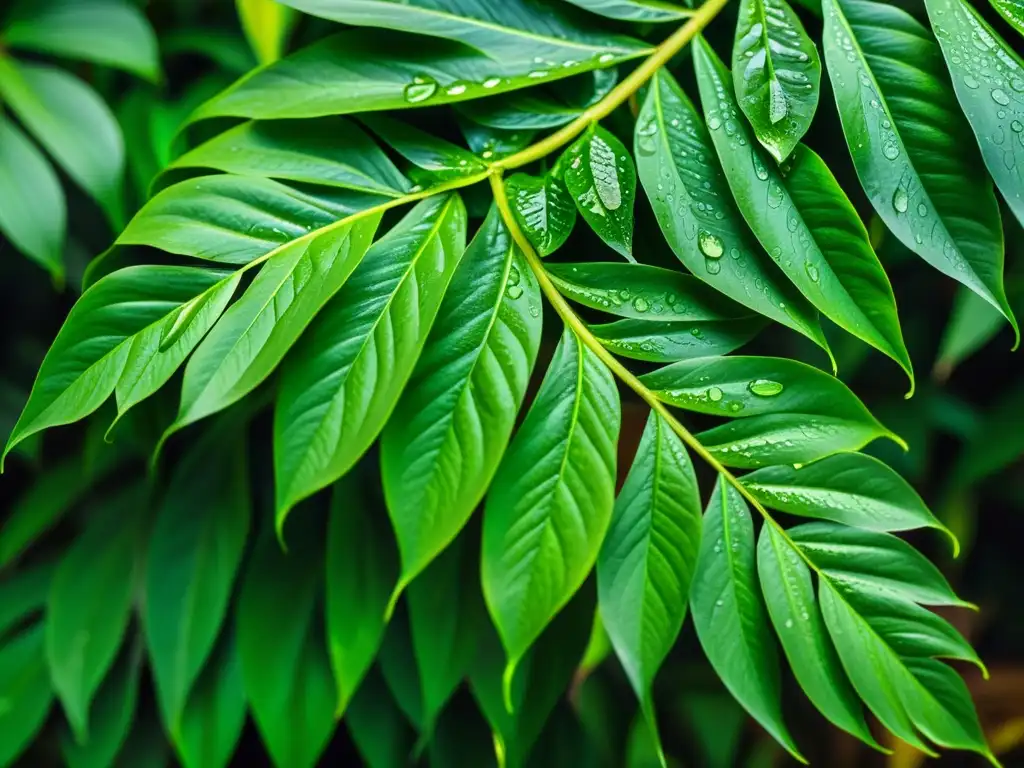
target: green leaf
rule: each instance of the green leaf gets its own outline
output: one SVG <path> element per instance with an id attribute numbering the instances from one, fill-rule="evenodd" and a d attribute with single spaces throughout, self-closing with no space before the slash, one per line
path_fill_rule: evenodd
<path id="1" fill-rule="evenodd" d="M 326 599 L 327 638 L 337 691 L 335 713 L 339 717 L 345 713 L 378 652 L 385 631 L 385 611 L 398 571 L 398 557 L 381 509 L 372 507 L 366 494 L 358 487 L 356 474 L 350 474 L 334 488 L 327 538 Z"/>
<path id="2" fill-rule="evenodd" d="M 412 644 L 418 670 L 422 700 L 421 744 L 431 738 L 439 715 L 464 677 L 468 675 L 478 642 L 476 622 L 467 607 L 475 597 L 477 564 L 463 537 L 458 539 L 410 584 L 407 597 Z"/>
<path id="3" fill-rule="evenodd" d="M 882 462 L 872 457 L 857 453 L 840 453 L 796 470 L 790 465 L 766 467 L 744 476 L 741 481 L 765 506 L 794 515 L 828 520 L 871 531 L 902 531 L 928 527 L 941 531 L 949 536 L 956 554 L 960 547 L 951 531 L 937 520 L 917 493 L 902 477 Z"/>
<path id="4" fill-rule="evenodd" d="M 269 64 L 279 59 L 284 49 L 290 32 L 298 16 L 292 9 L 273 0 L 236 0 L 236 6 L 243 30 L 258 61 L 262 65 Z"/>
<path id="5" fill-rule="evenodd" d="M 482 125 L 498 129 L 517 131 L 536 130 L 561 126 L 579 117 L 587 107 L 592 106 L 608 94 L 618 81 L 617 69 L 613 67 L 608 69 L 598 69 L 564 80 L 551 83 L 544 87 L 528 89 L 459 104 L 456 108 L 459 113 Z"/>
<path id="6" fill-rule="evenodd" d="M 503 29 L 473 23 L 474 34 L 494 34 L 493 42 L 506 49 L 492 56 L 456 42 L 371 29 L 349 30 L 322 40 L 267 67 L 252 72 L 193 112 L 192 120 L 229 116 L 265 119 L 311 117 L 438 105 L 461 102 L 543 84 L 646 55 L 651 49 L 628 38 L 586 32 L 580 27 L 562 25 L 551 6 L 532 6 L 521 21 L 544 13 L 548 31 L 567 36 L 532 39 L 522 28 Z M 372 4 L 378 7 L 390 6 L 400 23 L 418 27 L 422 15 L 388 0 L 378 0 Z M 495 6 L 474 0 L 474 4 L 490 13 L 506 15 L 524 7 L 519 1 Z M 592 42 L 574 42 L 582 34 Z M 326 4 L 329 0 L 308 0 Z"/>
<path id="7" fill-rule="evenodd" d="M 636 188 L 636 171 L 629 153 L 619 140 L 598 125 L 594 126 L 571 146 L 559 161 L 566 185 L 584 219 L 606 244 L 632 262 L 633 210 Z"/>
<path id="8" fill-rule="evenodd" d="M 374 670 L 354 698 L 345 722 L 360 754 L 368 768 L 403 768 L 408 764 L 412 742 L 411 731 L 380 673 Z"/>
<path id="9" fill-rule="evenodd" d="M 789 663 L 801 687 L 822 714 L 832 723 L 871 746 L 880 749 L 864 720 L 860 703 L 840 664 L 839 659 L 828 635 L 818 606 L 809 568 L 783 535 L 773 525 L 767 524 L 762 527 L 757 550 L 757 566 L 761 587 L 771 620 Z"/>
<path id="10" fill-rule="evenodd" d="M 198 347 L 185 369 L 180 406 L 176 420 L 165 432 L 165 437 L 187 425 L 223 409 L 250 393 L 272 373 L 319 311 L 338 291 L 360 262 L 370 246 L 380 220 L 380 213 L 374 213 L 342 223 L 311 240 L 298 241 L 281 249 L 268 260 L 237 302 L 228 309 Z"/>
<path id="11" fill-rule="evenodd" d="M 161 77 L 158 48 L 155 34 L 144 14 L 137 6 L 123 0 L 95 0 L 85 3 L 74 0 L 44 0 L 40 2 L 22 3 L 3 31 L 4 44 L 9 48 L 27 50 L 117 67 L 157 82 Z"/>
<path id="12" fill-rule="evenodd" d="M 563 179 L 550 171 L 542 177 L 536 177 L 523 173 L 518 173 L 506 179 L 506 189 L 518 224 L 539 255 L 545 257 L 555 252 L 565 243 L 572 231 L 576 220 L 576 208 Z"/>
<path id="13" fill-rule="evenodd" d="M 850 390 L 841 381 L 813 367 L 791 360 L 776 358 L 734 356 L 683 361 L 640 376 L 641 381 L 664 402 L 684 409 L 730 418 L 734 421 L 700 434 L 700 440 L 716 458 L 730 466 L 751 468 L 786 463 L 807 463 L 843 451 L 857 450 L 878 437 L 900 440 L 877 421 Z"/>
<path id="14" fill-rule="evenodd" d="M 1014 50 L 984 19 L 977 10 L 961 0 L 924 0 L 927 11 L 950 73 L 957 98 L 977 138 L 985 165 L 1010 208 L 1020 221 L 1024 223 L 1024 192 L 1022 188 L 1020 170 L 1024 163 L 1024 63 Z"/>
<path id="15" fill-rule="evenodd" d="M 591 331 L 605 347 L 617 355 L 633 359 L 659 363 L 668 363 L 688 359 L 727 354 L 746 344 L 763 329 L 765 323 L 761 318 L 750 317 L 742 319 L 719 321 L 673 322 L 628 319 L 606 324 L 589 326 Z"/>
<path id="16" fill-rule="evenodd" d="M 655 676 L 676 639 L 683 624 L 701 537 L 701 504 L 696 477 L 684 445 L 665 420 L 653 411 L 648 419 L 634 462 L 615 504 L 611 525 L 601 550 L 597 565 L 599 601 L 603 624 L 657 739 L 657 730 L 653 712 L 652 686 Z"/>
<path id="17" fill-rule="evenodd" d="M 940 381 L 945 381 L 962 362 L 983 348 L 995 337 L 1002 327 L 1002 315 L 976 293 L 966 290 L 959 290 L 955 296 L 951 312 L 943 334 L 933 372 L 934 376 Z"/>
<path id="18" fill-rule="evenodd" d="M 1024 452 L 1024 431 L 1019 428 L 1017 416 L 1024 408 L 1024 388 L 1019 383 L 1010 387 L 1008 391 L 1000 396 L 984 415 L 976 432 L 965 444 L 949 474 L 949 487 L 960 490 L 969 488 L 981 480 L 1000 472 L 1017 461 Z"/>
<path id="19" fill-rule="evenodd" d="M 417 205 L 399 224 L 371 248 L 342 289 L 329 301 L 297 346 L 283 368 L 275 416 L 275 473 L 277 489 L 277 528 L 280 536 L 289 510 L 295 503 L 340 478 L 372 443 L 387 420 L 411 374 L 453 272 L 465 250 L 466 210 L 457 194 L 430 198 Z"/>
<path id="20" fill-rule="evenodd" d="M 20 63 L 9 57 L 0 59 L 0 93 L 6 104 L 76 183 L 102 206 L 112 224 L 119 228 L 123 217 L 121 178 L 124 166 L 124 144 L 117 121 L 100 96 L 82 81 L 58 68 L 37 64 Z"/>
<path id="21" fill-rule="evenodd" d="M 997 764 L 986 744 L 966 687 L 953 670 L 929 656 L 935 656 L 936 628 L 923 619 L 936 616 L 909 603 L 873 601 L 876 611 L 865 613 L 833 586 L 828 578 L 819 581 L 819 598 L 824 619 L 844 667 L 858 693 L 878 719 L 899 738 L 927 753 L 932 752 L 917 735 L 917 731 L 941 746 L 974 750 Z"/>
<path id="22" fill-rule="evenodd" d="M 609 53 L 620 55 L 644 51 L 644 45 L 627 37 L 604 32 L 583 16 L 555 6 L 542 6 L 526 0 L 511 0 L 498 4 L 480 0 L 282 0 L 286 4 L 307 13 L 341 23 L 386 28 L 457 41 L 499 60 L 504 56 L 523 57 L 526 50 L 548 68 L 570 68 L 582 60 L 599 58 Z"/>
<path id="23" fill-rule="evenodd" d="M 420 733 L 429 737 L 424 718 L 424 693 L 421 688 L 416 659 L 412 642 L 408 612 L 402 604 L 392 616 L 380 650 L 379 659 L 384 678 L 399 708 L 409 723 Z"/>
<path id="24" fill-rule="evenodd" d="M 732 74 L 740 107 L 750 122 L 758 140 L 779 163 L 783 162 L 793 151 L 809 128 L 818 105 L 821 68 L 817 50 L 797 15 L 785 0 L 742 0 L 732 54 Z"/>
<path id="25" fill-rule="evenodd" d="M 352 121 L 337 116 L 294 123 L 290 122 L 247 122 L 223 132 L 173 161 L 168 169 L 211 168 L 238 175 L 287 180 L 342 188 L 395 197 L 408 192 L 411 185 L 381 149 Z"/>
<path id="26" fill-rule="evenodd" d="M 824 162 L 811 150 L 800 144 L 783 169 L 776 169 L 757 147 L 741 121 L 737 120 L 738 110 L 731 96 L 731 76 L 703 38 L 694 45 L 694 59 L 708 126 L 728 181 L 740 210 L 765 249 L 807 299 L 838 325 L 900 363 L 913 383 L 912 366 L 903 342 L 891 286 L 869 242 L 868 235 L 855 210 Z"/>
<path id="27" fill-rule="evenodd" d="M 486 503 L 483 536 L 482 579 L 484 596 L 508 656 L 504 682 L 506 705 L 511 710 L 511 683 L 515 668 L 535 640 L 580 587 L 592 567 L 610 521 L 614 500 L 615 470 L 620 408 L 615 381 L 603 363 L 566 328 L 537 396 L 499 468 Z"/>
<path id="28" fill-rule="evenodd" d="M 705 513 L 699 554 L 690 592 L 693 619 L 699 640 L 711 664 L 730 692 L 767 731 L 798 760 L 803 761 L 782 719 L 779 665 L 776 646 L 768 627 L 768 617 L 756 584 L 754 528 L 746 502 L 732 486 L 719 476 Z"/>
<path id="29" fill-rule="evenodd" d="M 44 724 L 53 698 L 44 650 L 44 627 L 40 622 L 12 637 L 5 637 L 0 646 L 0 697 L 7 704 L 0 713 L 0 765 L 12 765 L 19 755 L 33 740 Z"/>
<path id="30" fill-rule="evenodd" d="M 30 488 L 12 505 L 0 530 L 0 567 L 7 566 L 24 552 L 27 548 L 64 518 L 91 484 L 91 480 L 84 471 L 80 461 L 69 460 L 42 473 Z"/>
<path id="31" fill-rule="evenodd" d="M 146 522 L 146 496 L 144 487 L 136 487 L 126 491 L 95 509 L 87 526 L 63 556 L 54 576 L 46 611 L 46 652 L 53 684 L 77 740 L 83 743 L 88 737 L 88 715 L 90 703 L 117 655 L 128 625 L 141 558 L 142 539 Z"/>
<path id="32" fill-rule="evenodd" d="M 95 411 L 121 383 L 125 404 L 140 400 L 138 386 L 148 395 L 166 381 L 226 304 L 238 278 L 227 272 L 189 267 L 142 266 L 126 268 L 110 275 L 91 287 L 76 303 L 42 363 L 27 404 L 9 438 L 4 455 L 25 438 L 44 429 L 76 421 Z M 186 332 L 169 349 L 159 352 L 161 340 L 184 306 L 208 290 L 215 294 L 192 319 Z"/>
<path id="33" fill-rule="evenodd" d="M 402 573 L 394 597 L 455 538 L 482 499 L 508 443 L 536 359 L 542 328 L 540 288 L 500 218 L 497 208 L 492 208 L 456 271 L 410 381 L 384 431 L 381 446 L 381 467 L 388 506 L 402 558 Z"/>
<path id="34" fill-rule="evenodd" d="M 429 172 L 426 180 L 435 183 L 478 174 L 486 170 L 487 165 L 472 153 L 459 146 L 434 136 L 402 121 L 378 115 L 365 115 L 360 118 L 374 133 L 397 152 L 419 168 Z"/>
<path id="35" fill-rule="evenodd" d="M 268 753 L 279 768 L 313 768 L 335 729 L 334 698 L 328 653 L 324 643 L 320 595 L 324 576 L 322 543 L 317 546 L 315 531 L 307 531 L 303 540 L 294 542 L 289 554 L 283 553 L 268 531 L 261 539 L 248 566 L 236 607 L 236 639 L 245 689 L 256 724 Z"/>
<path id="36" fill-rule="evenodd" d="M 929 31 L 909 14 L 889 4 L 864 0 L 825 0 L 824 51 L 845 135 L 862 185 L 879 216 L 902 243 L 945 274 L 965 284 L 1015 324 L 1003 287 L 1003 240 L 997 202 L 967 122 L 959 108 L 939 48 Z"/>
<path id="37" fill-rule="evenodd" d="M 678 21 L 692 15 L 692 11 L 681 7 L 670 0 L 666 1 L 660 0 L 566 0 L 574 5 L 599 15 L 614 19 L 639 22 L 667 22 Z"/>
<path id="38" fill-rule="evenodd" d="M 492 161 L 508 156 L 524 149 L 532 143 L 536 135 L 536 131 L 528 130 L 509 130 L 488 127 L 458 114 L 458 123 L 461 131 L 471 151 L 482 159 Z"/>
<path id="39" fill-rule="evenodd" d="M 991 4 L 1002 17 L 1021 34 L 1024 34 L 1024 2 L 1021 0 L 990 0 Z"/>
<path id="40" fill-rule="evenodd" d="M 112 765 L 127 737 L 134 719 L 141 669 L 142 654 L 141 647 L 127 649 L 102 686 L 90 711 L 91 728 L 88 741 L 82 743 L 76 742 L 69 732 L 63 732 L 61 740 L 61 751 L 68 768 L 105 768 Z"/>
<path id="41" fill-rule="evenodd" d="M 927 605 L 968 607 L 972 606 L 957 597 L 940 571 L 916 550 L 898 537 L 882 532 L 861 530 L 829 522 L 806 523 L 789 531 L 790 537 L 815 564 L 822 576 L 838 589 L 881 596 L 892 596 Z"/>
<path id="42" fill-rule="evenodd" d="M 168 749 L 165 738 L 156 715 L 143 712 L 139 717 L 120 753 L 115 763 L 115 768 L 166 768 L 168 761 Z"/>
<path id="43" fill-rule="evenodd" d="M 240 663 L 233 632 L 226 630 L 191 691 L 181 715 L 179 726 L 172 738 L 184 768 L 223 768 L 229 764 L 243 730 L 246 713 L 246 699 Z"/>
<path id="44" fill-rule="evenodd" d="M 64 196 L 58 177 L 44 156 L 16 125 L 0 116 L 0 199 L 5 200 L 0 210 L 0 231 L 16 247 L 49 271 L 57 281 L 63 278 L 63 253 L 66 225 L 66 209 Z"/>
<path id="45" fill-rule="evenodd" d="M 828 345 L 818 323 L 817 312 L 785 278 L 756 241 L 735 204 L 704 122 L 690 100 L 667 71 L 656 72 L 637 120 L 635 146 L 639 175 L 664 237 L 680 261 L 701 281 L 750 309 L 797 331 L 828 351 Z"/>
<path id="46" fill-rule="evenodd" d="M 228 610 L 233 585 L 243 555 L 251 515 L 245 449 L 245 433 L 237 418 L 224 418 L 195 445 L 176 468 L 155 521 L 147 557 L 146 592 L 143 619 L 153 675 L 164 721 L 171 736 L 178 735 L 188 695 L 215 643 Z"/>
<path id="47" fill-rule="evenodd" d="M 342 189 L 318 187 L 315 194 L 268 179 L 214 174 L 178 183 L 159 192 L 142 207 L 115 242 L 119 246 L 134 245 L 155 247 L 170 253 L 230 264 L 243 264 L 289 245 L 316 238 L 329 226 L 343 226 L 349 218 L 384 202 L 389 198 Z"/>
<path id="48" fill-rule="evenodd" d="M 0 584 L 0 639 L 24 623 L 27 617 L 41 610 L 46 604 L 55 566 L 52 562 L 39 563 L 7 576 Z"/>

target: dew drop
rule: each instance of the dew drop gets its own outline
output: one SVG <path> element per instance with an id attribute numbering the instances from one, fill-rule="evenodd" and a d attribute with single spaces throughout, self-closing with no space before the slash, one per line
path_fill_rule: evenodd
<path id="1" fill-rule="evenodd" d="M 506 293 L 509 299 L 515 300 L 521 297 L 523 293 L 523 288 L 518 285 L 510 285 L 507 289 Z"/>
<path id="2" fill-rule="evenodd" d="M 491 89 L 499 85 L 502 79 L 497 77 L 493 77 L 487 79 L 483 81 L 482 86 L 486 89 Z"/>
<path id="3" fill-rule="evenodd" d="M 702 254 L 706 257 L 710 259 L 716 260 L 721 258 L 724 252 L 724 246 L 722 240 L 715 235 L 702 229 L 698 234 L 698 246 Z"/>
<path id="4" fill-rule="evenodd" d="M 721 128 L 722 122 L 720 118 L 716 115 L 711 117 L 708 121 L 708 125 L 709 129 L 713 131 Z"/>
<path id="5" fill-rule="evenodd" d="M 809 278 L 812 282 L 817 283 L 820 278 L 820 274 L 817 266 L 812 263 L 808 261 L 809 262 L 805 262 L 805 270 Z"/>
<path id="6" fill-rule="evenodd" d="M 968 73 L 963 79 L 964 83 L 968 88 L 975 89 L 979 87 L 979 83 L 977 79 Z"/>
<path id="7" fill-rule="evenodd" d="M 893 207 L 897 213 L 906 213 L 909 206 L 909 198 L 906 189 L 902 186 L 898 186 L 894 192 L 892 200 Z"/>
<path id="8" fill-rule="evenodd" d="M 794 625 L 793 619 L 789 618 L 791 619 L 787 619 L 785 623 L 785 627 L 788 629 L 792 628 Z"/>
<path id="9" fill-rule="evenodd" d="M 711 387 L 707 392 L 708 399 L 713 402 L 718 402 L 722 400 L 723 394 L 722 390 L 717 387 Z"/>
<path id="10" fill-rule="evenodd" d="M 773 397 L 778 395 L 783 391 L 784 387 L 782 383 L 766 379 L 758 379 L 751 382 L 748 386 L 749 391 L 756 396 L 765 397 Z"/>
<path id="11" fill-rule="evenodd" d="M 633 301 L 633 306 L 636 311 L 642 313 L 646 312 L 649 308 L 649 304 L 648 300 L 641 296 L 637 296 Z"/>
<path id="12" fill-rule="evenodd" d="M 425 101 L 434 95 L 438 88 L 437 81 L 428 76 L 417 76 L 404 88 L 404 97 L 407 102 L 412 103 L 417 103 Z"/>
<path id="13" fill-rule="evenodd" d="M 786 96 L 777 78 L 773 77 L 769 81 L 769 119 L 773 125 L 778 123 L 784 119 L 788 113 L 788 104 Z"/>
<path id="14" fill-rule="evenodd" d="M 991 94 L 992 99 L 997 103 L 1003 106 L 1009 105 L 1010 101 L 1009 96 L 1001 89 L 997 88 L 992 91 Z"/>
<path id="15" fill-rule="evenodd" d="M 887 141 L 883 146 L 882 151 L 883 155 L 889 160 L 894 160 L 899 156 L 900 152 L 898 145 L 892 141 Z"/>

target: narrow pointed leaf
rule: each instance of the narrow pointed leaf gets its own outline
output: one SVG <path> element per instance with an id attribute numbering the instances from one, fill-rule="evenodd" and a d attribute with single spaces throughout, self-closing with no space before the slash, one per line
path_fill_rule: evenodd
<path id="1" fill-rule="evenodd" d="M 843 453 L 813 463 L 800 469 L 785 465 L 764 468 L 743 476 L 742 482 L 762 503 L 771 508 L 794 515 L 823 519 L 870 531 L 899 531 L 930 527 L 949 535 L 955 550 L 959 547 L 951 532 L 937 520 L 917 493 L 902 477 L 884 463 L 872 457 L 857 453 Z"/>
<path id="2" fill-rule="evenodd" d="M 88 526 L 63 557 L 53 579 L 47 606 L 46 631 L 46 653 L 54 686 L 77 740 L 84 741 L 89 733 L 88 716 L 90 704 L 114 660 L 128 626 L 140 560 L 141 538 L 145 523 L 145 493 L 140 489 L 130 489 L 96 510 Z"/>
<path id="3" fill-rule="evenodd" d="M 82 81 L 58 68 L 37 64 L 19 63 L 7 56 L 0 60 L 0 93 L 6 104 L 79 186 L 99 203 L 115 226 L 121 226 L 123 213 L 121 182 L 124 164 L 124 144 L 118 123 L 100 96 Z"/>
<path id="4" fill-rule="evenodd" d="M 605 17 L 627 21 L 646 22 L 665 22 L 680 21 L 693 13 L 691 11 L 670 0 L 566 0 L 574 5 Z"/>
<path id="5" fill-rule="evenodd" d="M 778 464 L 808 463 L 839 452 L 857 450 L 876 438 L 899 439 L 877 421 L 850 390 L 839 380 L 813 367 L 787 359 L 733 356 L 683 361 L 643 375 L 640 380 L 662 400 L 673 406 L 734 419 L 730 422 L 700 434 L 701 441 L 715 457 L 730 466 L 753 468 Z"/>
<path id="6" fill-rule="evenodd" d="M 327 534 L 326 597 L 327 638 L 336 688 L 336 714 L 340 717 L 344 713 L 377 655 L 385 631 L 385 613 L 390 595 L 398 575 L 398 557 L 381 509 L 376 509 L 358 484 L 356 475 L 349 475 L 335 487 Z"/>
<path id="7" fill-rule="evenodd" d="M 879 216 L 902 243 L 945 274 L 965 284 L 1014 322 L 1003 289 L 1003 242 L 997 202 L 968 123 L 960 109 L 940 49 L 929 31 L 909 14 L 891 4 L 864 0 L 826 0 L 823 46 L 843 128 L 860 181 Z"/>
<path id="8" fill-rule="evenodd" d="M 436 137 L 400 120 L 377 115 L 364 115 L 361 119 L 381 140 L 418 168 L 429 172 L 429 181 L 440 182 L 481 173 L 488 165 L 472 153 L 457 145 Z"/>
<path id="9" fill-rule="evenodd" d="M 188 267 L 142 266 L 121 270 L 106 277 L 87 291 L 73 308 L 42 363 L 29 399 L 8 441 L 5 454 L 26 437 L 47 428 L 77 421 L 96 410 L 114 391 L 131 363 L 157 357 L 182 360 L 201 335 L 197 324 L 196 334 L 186 334 L 168 351 L 158 353 L 161 339 L 167 326 L 172 323 L 183 305 L 230 276 L 227 272 Z M 173 367 L 160 365 L 160 374 L 151 379 L 154 390 L 173 373 Z M 212 305 L 205 324 L 212 324 Z M 219 300 L 226 304 L 228 296 L 218 294 Z"/>
<path id="10" fill-rule="evenodd" d="M 662 417 L 651 412 L 635 460 L 616 501 L 611 524 L 600 553 L 597 566 L 600 618 L 646 714 L 651 715 L 653 682 L 658 670 L 674 643 L 683 624 L 701 537 L 701 506 L 696 477 L 683 443 Z"/>
<path id="11" fill-rule="evenodd" d="M 755 146 L 751 135 L 738 118 L 738 109 L 731 95 L 731 76 L 703 38 L 694 45 L 694 58 L 705 114 L 717 152 L 739 208 L 757 238 L 802 294 L 838 325 L 895 360 L 906 371 L 913 387 L 912 366 L 903 342 L 891 286 L 869 242 L 868 234 L 852 205 L 823 161 L 803 144 L 794 151 L 789 161 L 780 169 Z"/>
<path id="12" fill-rule="evenodd" d="M 320 598 L 324 573 L 322 544 L 315 542 L 311 531 L 305 531 L 306 536 L 285 555 L 272 536 L 265 534 L 256 548 L 245 575 L 236 607 L 236 639 L 245 689 L 256 725 L 274 764 L 280 768 L 313 768 L 335 729 L 334 696 L 327 650 L 324 641 Z"/>
<path id="13" fill-rule="evenodd" d="M 482 576 L 484 597 L 507 653 L 506 692 L 515 667 L 536 639 L 580 587 L 594 563 L 611 517 L 614 500 L 615 464 L 620 412 L 618 393 L 612 376 L 604 365 L 567 327 L 534 403 L 501 464 L 487 500 L 484 518 Z"/>
<path id="14" fill-rule="evenodd" d="M 635 145 L 639 176 L 665 238 L 677 257 L 697 278 L 741 304 L 804 335 L 826 350 L 827 346 L 815 310 L 778 269 L 754 238 L 736 205 L 704 122 L 689 98 L 666 71 L 659 71 L 653 78 L 636 124 Z"/>
<path id="15" fill-rule="evenodd" d="M 861 705 L 843 669 L 827 632 L 818 606 L 810 571 L 797 552 L 772 525 L 764 525 L 758 542 L 757 565 L 761 587 L 771 620 L 790 665 L 801 687 L 815 705 L 829 721 L 873 747 L 879 748 L 865 722 Z"/>
<path id="16" fill-rule="evenodd" d="M 298 16 L 294 10 L 273 0 L 236 0 L 236 5 L 243 30 L 259 63 L 263 65 L 271 63 L 279 59 L 286 46 L 287 38 Z"/>
<path id="17" fill-rule="evenodd" d="M 696 358 L 727 354 L 741 347 L 757 335 L 764 327 L 766 323 L 761 317 L 752 317 L 735 320 L 684 322 L 669 322 L 627 319 L 611 323 L 591 326 L 590 330 L 606 348 L 619 356 L 656 363 L 667 363 Z"/>
<path id="18" fill-rule="evenodd" d="M 169 733 L 178 735 L 188 696 L 214 646 L 227 612 L 235 579 L 243 554 L 251 516 L 245 450 L 245 433 L 236 419 L 224 418 L 188 452 L 172 476 L 169 490 L 157 515 L 146 563 L 146 598 L 143 617 L 151 664 L 162 714 Z"/>
<path id="19" fill-rule="evenodd" d="M 23 3 L 4 28 L 4 44 L 13 49 L 27 50 L 121 68 L 152 81 L 160 80 L 160 67 L 157 39 L 143 12 L 137 6 L 123 0 L 93 0 L 85 4 L 74 0 L 46 0 L 38 3 Z"/>
<path id="20" fill-rule="evenodd" d="M 1003 319 L 1000 313 L 979 295 L 966 289 L 957 292 L 942 338 L 933 370 L 933 376 L 941 382 L 945 382 L 960 364 L 987 345 L 999 332 L 1003 326 Z"/>
<path id="21" fill-rule="evenodd" d="M 541 258 L 552 254 L 562 246 L 572 232 L 576 219 L 576 208 L 563 179 L 552 171 L 540 178 L 521 173 L 515 174 L 507 179 L 506 187 L 517 222 Z"/>
<path id="22" fill-rule="evenodd" d="M 542 327 L 540 287 L 504 225 L 496 208 L 492 209 L 456 271 L 411 380 L 382 436 L 381 461 L 385 493 L 403 562 L 400 587 L 408 582 L 453 540 L 482 499 L 508 443 L 536 359 Z"/>
<path id="23" fill-rule="evenodd" d="M 380 214 L 371 214 L 338 226 L 310 241 L 298 242 L 286 247 L 270 258 L 237 302 L 227 310 L 196 350 L 185 370 L 178 416 L 166 434 L 223 409 L 247 395 L 271 374 L 321 308 L 337 292 L 360 262 L 370 245 L 380 220 Z"/>
<path id="24" fill-rule="evenodd" d="M 191 691 L 181 717 L 178 730 L 171 736 L 184 768 L 223 768 L 229 764 L 245 725 L 246 697 L 238 653 L 235 644 L 233 631 L 226 630 Z"/>
<path id="25" fill-rule="evenodd" d="M 454 195 L 431 198 L 417 205 L 398 225 L 372 247 L 340 292 L 326 305 L 284 365 L 275 414 L 275 469 L 277 504 L 277 527 L 280 533 L 289 509 L 298 501 L 340 478 L 372 443 L 390 415 L 414 367 L 451 276 L 465 249 L 466 211 L 460 197 Z"/>
<path id="26" fill-rule="evenodd" d="M 705 512 L 699 554 L 690 594 L 694 625 L 705 654 L 729 691 L 758 722 L 795 757 L 802 759 L 783 721 L 777 647 L 768 627 L 768 617 L 756 582 L 755 543 L 753 524 L 747 504 L 736 490 L 719 477 Z"/>
<path id="27" fill-rule="evenodd" d="M 40 622 L 13 636 L 6 636 L 0 644 L 0 695 L 8 705 L 0 714 L 0 765 L 11 765 L 32 741 L 43 726 L 50 708 L 53 697 L 44 647 L 44 626 Z"/>
<path id="28" fill-rule="evenodd" d="M 828 522 L 803 524 L 789 531 L 790 537 L 830 581 L 836 588 L 896 596 L 922 604 L 963 607 L 969 605 L 957 597 L 941 572 L 914 548 L 899 538 L 888 533 L 861 530 Z"/>
<path id="29" fill-rule="evenodd" d="M 816 47 L 807 34 L 798 16 L 785 0 L 742 0 L 732 54 L 732 74 L 740 107 L 750 122 L 759 141 L 778 163 L 784 161 L 798 144 L 809 128 L 818 104 L 821 67 Z"/>
<path id="30" fill-rule="evenodd" d="M 408 192 L 411 185 L 383 152 L 354 122 L 338 117 L 303 121 L 301 125 L 289 122 L 247 122 L 223 132 L 173 161 L 168 169 L 211 168 L 237 175 L 272 178 L 338 187 L 395 197 Z"/>
<path id="31" fill-rule="evenodd" d="M 51 562 L 46 562 L 18 570 L 16 574 L 9 574 L 0 584 L 0 637 L 4 637 L 25 623 L 31 614 L 42 611 L 46 604 L 56 564 Z"/>
<path id="32" fill-rule="evenodd" d="M 330 36 L 269 66 L 250 73 L 194 111 L 191 120 L 228 116 L 262 119 L 312 117 L 456 103 L 530 87 L 602 68 L 649 53 L 650 47 L 620 36 L 580 45 L 563 38 L 551 38 L 550 50 L 562 49 L 561 58 L 550 60 L 563 66 L 546 66 L 542 46 L 532 43 L 492 56 L 455 42 L 380 30 L 358 29 Z M 506 6 L 476 5 L 505 14 Z M 405 5 L 395 15 L 412 20 Z M 523 35 L 525 30 L 515 29 L 515 35 Z M 543 14 L 554 10 L 543 5 Z M 510 39 L 499 33 L 502 43 Z M 540 65 L 533 59 L 542 56 Z M 558 25 L 548 28 L 557 32 Z M 398 5 L 381 2 L 376 5 Z"/>
<path id="33" fill-rule="evenodd" d="M 1020 221 L 1024 223 L 1024 186 L 1021 182 L 1021 170 L 1024 165 L 1024 61 L 1016 52 L 982 17 L 978 10 L 962 0 L 926 0 L 925 7 L 949 69 L 957 99 L 977 138 L 986 167 L 1010 208 Z"/>
<path id="34" fill-rule="evenodd" d="M 373 670 L 354 699 L 345 723 L 360 755 L 368 768 L 399 768 L 407 764 L 413 741 L 413 732 L 395 701 L 379 671 Z"/>
<path id="35" fill-rule="evenodd" d="M 0 231 L 16 247 L 41 265 L 57 278 L 63 275 L 63 253 L 66 223 L 66 205 L 59 179 L 47 160 L 37 148 L 13 122 L 0 117 L 0 195 L 5 203 L 0 209 Z"/>
<path id="36" fill-rule="evenodd" d="M 560 161 L 566 186 L 583 218 L 603 241 L 629 261 L 635 261 L 632 254 L 634 219 L 634 204 L 636 189 L 636 171 L 631 157 L 620 141 L 609 132 L 596 125 L 567 149 Z"/>

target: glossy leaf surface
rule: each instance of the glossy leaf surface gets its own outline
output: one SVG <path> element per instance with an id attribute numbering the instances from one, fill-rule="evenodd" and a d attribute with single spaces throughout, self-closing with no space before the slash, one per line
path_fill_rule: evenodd
<path id="1" fill-rule="evenodd" d="M 506 188 L 518 223 L 539 255 L 545 257 L 556 251 L 565 243 L 572 231 L 576 220 L 576 207 L 563 179 L 552 172 L 538 178 L 520 172 L 506 179 Z"/>
<path id="2" fill-rule="evenodd" d="M 566 0 L 572 4 L 596 14 L 610 18 L 629 21 L 644 22 L 667 22 L 678 21 L 688 16 L 690 12 L 675 2 L 658 0 Z"/>
<path id="3" fill-rule="evenodd" d="M 744 345 L 760 332 L 766 323 L 757 317 L 718 321 L 674 322 L 628 319 L 611 323 L 591 326 L 590 330 L 606 348 L 620 356 L 649 362 L 666 363 L 689 359 L 728 354 Z"/>

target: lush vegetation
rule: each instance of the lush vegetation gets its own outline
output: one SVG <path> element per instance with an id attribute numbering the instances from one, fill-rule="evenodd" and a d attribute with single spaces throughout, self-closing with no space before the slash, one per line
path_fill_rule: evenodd
<path id="1" fill-rule="evenodd" d="M 760 765 L 791 761 L 910 764 L 948 750 L 996 764 L 1024 735 L 1015 660 L 1024 631 L 1012 586 L 1019 581 L 1023 388 L 1013 378 L 1024 201 L 1024 4 L 1015 0 L 319 0 L 153 0 L 36 0 L 17 3 L 0 22 L 0 269 L 5 277 L 0 414 L 7 430 L 0 524 L 0 764 L 99 766 L 356 763 L 375 766 Z"/>

